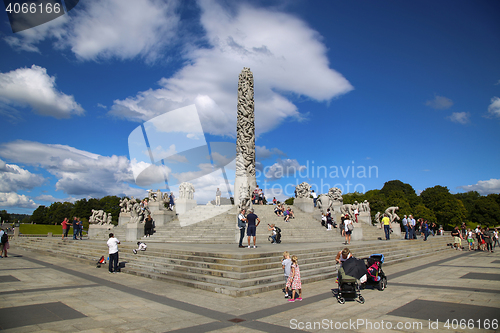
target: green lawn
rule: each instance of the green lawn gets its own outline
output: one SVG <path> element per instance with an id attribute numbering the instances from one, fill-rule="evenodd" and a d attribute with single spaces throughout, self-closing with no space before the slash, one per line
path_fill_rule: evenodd
<path id="1" fill-rule="evenodd" d="M 59 225 L 49 225 L 29 224 L 20 224 L 20 234 L 24 234 L 26 235 L 28 234 L 45 235 L 50 232 L 54 235 L 62 235 L 62 227 Z M 73 230 L 71 226 L 68 235 L 73 235 Z M 85 229 L 83 233 L 86 233 Z"/>

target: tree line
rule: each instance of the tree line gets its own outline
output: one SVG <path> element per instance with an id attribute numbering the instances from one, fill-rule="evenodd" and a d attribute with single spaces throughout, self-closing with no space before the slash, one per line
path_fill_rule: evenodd
<path id="1" fill-rule="evenodd" d="M 384 212 L 386 208 L 393 206 L 399 206 L 398 214 L 402 220 L 404 215 L 412 215 L 417 218 L 422 218 L 441 225 L 447 230 L 465 222 L 471 227 L 478 224 L 486 226 L 500 226 L 500 194 L 491 194 L 484 196 L 475 191 L 463 193 L 451 194 L 448 188 L 438 185 L 424 190 L 418 196 L 411 185 L 402 182 L 398 180 L 392 180 L 385 183 L 382 189 L 370 190 L 363 194 L 355 192 L 342 195 L 344 204 L 352 204 L 356 201 L 360 203 L 366 200 L 370 203 L 372 221 L 377 212 Z M 107 196 L 100 199 L 81 199 L 73 203 L 67 202 L 55 202 L 48 206 L 39 206 L 31 216 L 25 216 L 21 223 L 52 224 L 60 224 L 66 216 L 71 219 L 74 216 L 80 217 L 85 225 L 88 225 L 88 219 L 92 213 L 92 209 L 101 210 L 112 214 L 112 221 L 116 226 L 120 210 L 119 205 L 121 198 L 116 196 Z M 11 220 L 14 214 L 8 214 L 4 209 L 0 214 L 2 221 Z M 292 204 L 294 199 L 290 198 L 287 204 Z"/>
<path id="2" fill-rule="evenodd" d="M 100 199 L 90 198 L 92 199 L 81 199 L 73 203 L 69 202 L 54 202 L 48 207 L 42 205 L 35 209 L 29 221 L 38 224 L 60 224 L 66 217 L 70 219 L 70 222 L 75 216 L 80 218 L 84 223 L 84 227 L 88 226 L 88 220 L 92 213 L 92 209 L 99 210 L 103 210 L 107 213 L 112 213 L 112 223 L 116 225 L 118 224 L 118 218 L 120 211 L 120 206 L 119 206 L 121 198 L 116 196 L 107 196 Z"/>
<path id="3" fill-rule="evenodd" d="M 359 193 L 351 193 L 343 195 L 344 204 L 351 204 L 356 201 L 361 202 L 365 200 L 370 202 L 372 220 L 377 212 L 383 213 L 387 207 L 399 206 L 398 214 L 402 220 L 404 215 L 412 215 L 416 218 L 421 218 L 442 225 L 447 231 L 465 222 L 471 227 L 478 224 L 485 226 L 500 226 L 500 194 L 491 194 L 484 196 L 475 191 L 463 193 L 451 194 L 448 188 L 439 185 L 425 189 L 418 196 L 412 186 L 396 179 L 385 183 L 382 189 L 370 190 L 363 194 Z"/>

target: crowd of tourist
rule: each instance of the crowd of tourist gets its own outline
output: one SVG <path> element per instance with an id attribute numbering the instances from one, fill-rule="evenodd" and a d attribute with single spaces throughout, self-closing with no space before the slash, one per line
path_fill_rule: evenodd
<path id="1" fill-rule="evenodd" d="M 403 227 L 405 232 L 405 239 L 410 240 L 417 239 L 418 236 L 422 236 L 424 238 L 424 242 L 428 237 L 430 235 L 434 236 L 440 232 L 438 225 L 434 222 L 428 222 L 426 219 L 420 218 L 417 220 L 411 215 L 404 215 L 402 222 Z"/>
<path id="2" fill-rule="evenodd" d="M 265 197 L 263 192 L 261 188 L 260 189 L 258 184 L 252 194 L 252 200 L 253 204 L 258 204 L 263 205 L 264 203 Z"/>
<path id="3" fill-rule="evenodd" d="M 499 237 L 499 233 L 497 228 L 490 229 L 489 227 L 482 227 L 479 225 L 473 230 L 466 227 L 464 222 L 461 227 L 456 226 L 451 234 L 454 239 L 453 248 L 459 250 L 463 250 L 462 244 L 462 240 L 467 240 L 468 250 L 471 251 L 482 251 L 494 253 L 493 249 L 498 245 L 500 248 Z"/>
<path id="4" fill-rule="evenodd" d="M 285 222 L 290 222 L 288 221 L 292 218 L 293 220 L 295 217 L 294 213 L 290 206 L 286 207 L 282 204 L 280 203 L 276 205 L 274 209 L 274 213 L 279 217 L 283 217 Z"/>

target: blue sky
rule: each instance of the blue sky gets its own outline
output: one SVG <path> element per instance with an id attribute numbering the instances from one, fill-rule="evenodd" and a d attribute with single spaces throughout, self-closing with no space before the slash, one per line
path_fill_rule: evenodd
<path id="1" fill-rule="evenodd" d="M 206 143 L 235 142 L 238 75 L 245 66 L 252 70 L 255 82 L 255 113 L 257 136 L 258 182 L 270 198 L 285 199 L 293 194 L 294 185 L 305 180 L 322 194 L 335 185 L 347 192 L 380 189 L 386 181 L 398 179 L 413 186 L 417 192 L 436 185 L 447 186 L 453 193 L 477 189 L 481 194 L 500 193 L 500 133 L 500 4 L 496 1 L 254 1 L 242 2 L 214 1 L 108 0 L 80 2 L 71 12 L 45 24 L 16 34 L 12 33 L 5 11 L 0 16 L 0 209 L 29 214 L 39 205 L 110 195 L 144 197 L 149 186 L 138 186 L 135 179 L 149 160 L 137 157 L 147 149 L 129 150 L 131 133 L 147 133 L 150 149 L 162 158 L 180 157 L 181 147 L 206 147 Z M 195 169 L 156 165 L 170 176 L 170 189 L 176 193 L 179 181 L 188 180 L 195 185 L 195 198 L 201 204 L 213 199 L 217 186 L 228 193 L 222 171 L 200 160 Z M 234 179 L 234 161 L 229 163 L 231 152 L 226 150 L 225 171 L 230 184 Z M 156 127 L 155 134 L 148 126 L 161 124 L 157 117 L 168 114 L 168 128 Z M 199 116 L 172 111 L 194 105 Z"/>

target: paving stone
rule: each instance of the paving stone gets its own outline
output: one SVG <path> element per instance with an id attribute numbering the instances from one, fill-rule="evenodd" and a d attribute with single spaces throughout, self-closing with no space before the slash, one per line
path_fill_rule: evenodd
<path id="1" fill-rule="evenodd" d="M 3 308 L 52 302 L 61 302 L 89 317 L 86 318 L 60 321 L 63 327 L 59 328 L 45 324 L 25 326 L 10 330 L 15 332 L 50 331 L 76 331 L 107 332 L 138 331 L 142 328 L 141 332 L 164 332 L 169 331 L 188 332 L 214 330 L 225 332 L 271 332 L 290 331 L 290 320 L 294 319 L 311 322 L 324 320 L 345 321 L 351 319 L 382 320 L 396 323 L 403 320 L 416 321 L 416 319 L 394 316 L 387 314 L 415 301 L 452 303 L 458 306 L 486 307 L 500 313 L 500 286 L 498 281 L 463 279 L 459 277 L 472 272 L 478 273 L 499 274 L 500 265 L 491 263 L 500 257 L 497 253 L 491 254 L 477 252 L 441 251 L 404 262 L 383 266 L 389 280 L 388 289 L 381 291 L 365 289 L 362 293 L 366 300 L 365 304 L 349 302 L 341 306 L 331 294 L 331 289 L 336 286 L 332 278 L 303 285 L 304 301 L 288 304 L 280 289 L 237 298 L 189 287 L 127 274 L 108 274 L 106 269 L 96 269 L 87 262 L 19 250 L 12 248 L 12 253 L 25 256 L 12 259 L 9 271 L 0 266 L 0 275 L 11 275 L 17 277 L 30 275 L 29 281 L 14 282 L 23 293 L 9 294 L 0 289 L 0 314 Z M 60 281 L 67 281 L 72 288 L 72 281 L 78 281 L 74 289 L 54 290 L 43 292 L 31 292 L 26 289 L 61 287 Z M 26 275 L 26 267 L 42 267 L 45 272 L 34 282 L 38 269 L 33 269 Z M 490 291 L 468 291 L 472 284 Z M 227 321 L 233 318 L 244 318 L 246 322 L 234 323 Z M 78 284 L 89 285 L 91 282 L 99 287 L 77 288 Z M 435 332 L 450 332 L 441 325 Z M 413 332 L 409 329 L 394 330 L 390 332 Z M 360 327 L 357 331 L 374 332 Z M 307 245 L 303 248 L 314 248 L 315 244 Z M 231 252 L 225 250 L 220 253 L 225 255 Z M 398 285 L 395 281 L 409 285 Z M 11 269 L 19 266 L 19 271 Z M 63 269 L 71 266 L 71 270 Z"/>

